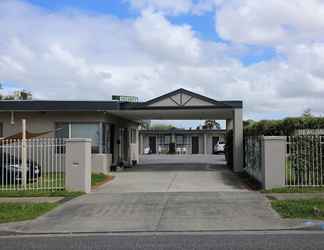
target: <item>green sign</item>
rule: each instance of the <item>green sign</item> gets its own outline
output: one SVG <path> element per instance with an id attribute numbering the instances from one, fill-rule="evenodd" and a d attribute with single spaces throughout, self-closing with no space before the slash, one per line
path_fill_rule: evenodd
<path id="1" fill-rule="evenodd" d="M 124 96 L 116 95 L 112 95 L 112 100 L 116 101 L 127 102 L 138 102 L 138 97 L 132 96 Z"/>

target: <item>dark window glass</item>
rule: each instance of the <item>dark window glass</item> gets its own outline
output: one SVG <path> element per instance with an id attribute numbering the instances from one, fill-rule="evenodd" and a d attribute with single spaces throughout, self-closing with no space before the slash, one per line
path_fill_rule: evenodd
<path id="1" fill-rule="evenodd" d="M 113 139 L 112 134 L 113 136 L 112 129 L 112 125 L 107 123 L 105 123 L 103 124 L 102 143 L 103 153 L 113 153 L 112 150 L 112 145 L 113 147 L 112 141 Z"/>
<path id="2" fill-rule="evenodd" d="M 183 135 L 177 135 L 176 138 L 176 144 L 181 145 L 185 144 L 184 143 L 184 139 Z"/>
<path id="3" fill-rule="evenodd" d="M 69 123 L 56 123 L 55 133 L 55 137 L 58 138 L 69 138 Z"/>
<path id="4" fill-rule="evenodd" d="M 92 143 L 92 153 L 99 153 L 100 133 L 99 124 L 97 123 L 72 123 L 71 126 L 71 138 L 87 138 L 91 139 Z"/>

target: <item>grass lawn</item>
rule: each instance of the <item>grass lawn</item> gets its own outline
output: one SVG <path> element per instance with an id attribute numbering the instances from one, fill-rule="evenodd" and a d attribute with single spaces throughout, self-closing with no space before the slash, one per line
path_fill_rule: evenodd
<path id="1" fill-rule="evenodd" d="M 268 190 L 264 190 L 261 192 L 268 193 L 309 193 L 324 192 L 324 187 L 286 187 L 284 188 L 277 188 Z"/>
<path id="2" fill-rule="evenodd" d="M 53 172 L 51 173 L 43 173 L 39 178 L 31 179 L 27 184 L 27 188 L 30 189 L 41 189 L 45 190 L 56 189 L 62 189 L 64 188 L 65 178 L 65 174 L 62 172 Z M 17 189 L 21 189 L 23 188 L 22 184 L 12 182 L 8 184 L 4 185 L 0 184 L 0 188 L 3 189 L 13 190 Z"/>
<path id="3" fill-rule="evenodd" d="M 24 204 L 18 203 L 1 203 L 0 206 L 0 223 L 28 220 L 33 219 L 51 210 L 57 206 L 57 204 L 53 203 L 37 203 L 33 204 L 23 203 Z"/>
<path id="4" fill-rule="evenodd" d="M 18 191 L 1 191 L 0 193 L 0 197 L 59 197 L 57 196 L 64 197 L 71 197 L 71 198 L 79 196 L 85 193 L 81 192 L 70 192 L 62 190 L 63 191 L 30 191 L 20 190 Z"/>
<path id="5" fill-rule="evenodd" d="M 102 173 L 97 174 L 93 173 L 92 172 L 91 179 L 91 185 L 92 187 L 96 187 L 102 184 L 111 178 L 111 176 L 110 175 L 106 175 Z"/>
<path id="6" fill-rule="evenodd" d="M 311 199 L 307 200 L 279 200 L 271 201 L 271 204 L 274 209 L 284 218 L 293 218 L 314 219 L 324 219 L 324 199 Z M 322 211 L 322 214 L 318 216 L 314 216 L 314 206 Z"/>

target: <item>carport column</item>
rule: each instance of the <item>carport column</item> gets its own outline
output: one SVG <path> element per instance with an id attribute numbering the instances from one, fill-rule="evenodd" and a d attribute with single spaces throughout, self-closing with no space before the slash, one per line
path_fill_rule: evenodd
<path id="1" fill-rule="evenodd" d="M 263 188 L 265 189 L 280 188 L 285 186 L 285 166 L 286 152 L 287 138 L 284 136 L 264 136 L 262 139 L 262 164 L 261 168 L 262 174 L 262 180 Z"/>
<path id="2" fill-rule="evenodd" d="M 242 172 L 243 170 L 243 126 L 242 109 L 235 109 L 233 114 L 234 118 L 233 131 L 233 158 L 234 172 Z"/>
<path id="3" fill-rule="evenodd" d="M 65 186 L 68 191 L 79 191 L 87 193 L 91 193 L 91 139 L 77 138 L 67 139 L 66 142 L 65 165 Z"/>
<path id="4" fill-rule="evenodd" d="M 207 135 L 205 130 L 204 133 L 204 155 L 207 155 Z"/>

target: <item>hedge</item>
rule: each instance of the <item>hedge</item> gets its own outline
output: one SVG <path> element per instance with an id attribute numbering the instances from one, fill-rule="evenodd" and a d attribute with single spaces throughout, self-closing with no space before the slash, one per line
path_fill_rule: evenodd
<path id="1" fill-rule="evenodd" d="M 324 117 L 315 117 L 311 116 L 309 117 L 302 117 L 288 118 L 281 120 L 262 120 L 257 122 L 253 122 L 248 125 L 244 127 L 244 135 L 252 135 L 257 136 L 255 135 L 277 136 L 284 135 L 288 136 L 293 134 L 296 129 L 319 129 L 324 128 Z"/>
<path id="2" fill-rule="evenodd" d="M 283 135 L 288 136 L 294 134 L 295 130 L 300 129 L 324 129 L 324 117 L 303 116 L 301 117 L 293 117 L 287 118 L 280 120 L 262 120 L 257 122 L 251 121 L 245 122 L 244 131 L 243 130 L 244 136 L 258 136 L 262 135 L 269 136 L 279 136 Z M 229 130 L 226 134 L 226 140 L 225 153 L 227 162 L 229 167 L 232 168 L 233 166 L 233 131 Z"/>

